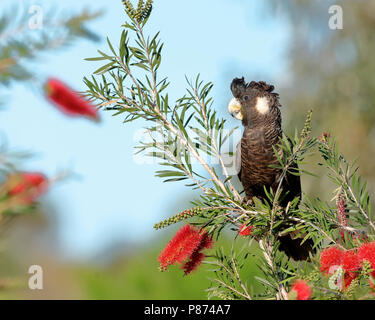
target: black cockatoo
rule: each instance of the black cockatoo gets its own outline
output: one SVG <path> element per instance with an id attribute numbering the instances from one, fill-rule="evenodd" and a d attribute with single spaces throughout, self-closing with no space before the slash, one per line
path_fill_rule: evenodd
<path id="1" fill-rule="evenodd" d="M 244 127 L 243 137 L 237 147 L 236 157 L 236 163 L 239 178 L 243 185 L 247 201 L 252 200 L 253 196 L 263 200 L 265 197 L 264 186 L 268 191 L 271 187 L 275 192 L 278 186 L 281 170 L 270 166 L 273 164 L 279 164 L 273 150 L 273 146 L 277 147 L 283 134 L 281 126 L 281 116 L 279 99 L 279 95 L 273 92 L 274 86 L 268 84 L 263 81 L 246 83 L 244 78 L 236 78 L 232 81 L 231 90 L 234 97 L 230 102 L 228 108 L 229 112 L 237 119 L 241 120 Z M 287 234 L 279 237 L 280 243 L 280 249 L 295 260 L 307 260 L 313 244 L 310 239 L 301 244 L 302 238 L 293 234 Z M 301 188 L 300 177 L 291 174 L 287 174 L 282 183 L 283 196 L 280 205 L 285 209 L 289 202 L 293 200 L 297 196 L 301 197 Z"/>

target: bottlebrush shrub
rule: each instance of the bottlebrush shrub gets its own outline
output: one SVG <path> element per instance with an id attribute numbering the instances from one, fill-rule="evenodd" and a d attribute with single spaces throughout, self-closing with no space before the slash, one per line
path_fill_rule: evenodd
<path id="1" fill-rule="evenodd" d="M 223 158 L 223 145 L 231 136 L 234 129 L 225 132 L 225 120 L 217 117 L 210 94 L 213 84 L 201 81 L 198 75 L 195 81 L 188 81 L 188 88 L 185 95 L 173 102 L 169 100 L 167 91 L 169 83 L 166 77 L 160 77 L 159 68 L 161 63 L 163 46 L 158 33 L 152 36 L 146 35 L 144 28 L 151 14 L 152 1 L 140 1 L 136 7 L 129 1 L 123 0 L 129 21 L 124 24 L 118 52 L 108 39 L 109 53 L 99 52 L 99 56 L 86 60 L 104 63 L 91 77 L 84 79 L 87 86 L 87 96 L 101 108 L 115 111 L 115 115 L 123 115 L 125 123 L 143 118 L 148 124 L 147 132 L 151 141 L 142 141 L 138 147 L 138 151 L 159 159 L 164 169 L 155 173 L 167 182 L 188 181 L 187 186 L 201 191 L 200 198 L 192 202 L 192 209 L 184 210 L 155 225 L 155 229 L 161 229 L 175 223 L 188 222 L 192 225 L 183 226 L 167 245 L 159 257 L 162 271 L 175 262 L 184 266 L 185 274 L 196 268 L 203 258 L 203 247 L 207 255 L 204 262 L 215 265 L 209 295 L 225 299 L 358 299 L 373 298 L 374 270 L 373 242 L 375 238 L 375 229 L 369 196 L 366 190 L 366 186 L 355 165 L 348 162 L 339 152 L 334 139 L 327 132 L 318 138 L 311 136 L 311 112 L 309 112 L 304 127 L 291 138 L 292 147 L 286 137 L 280 140 L 276 156 L 279 162 L 278 167 L 281 171 L 279 187 L 275 190 L 266 190 L 268 199 L 246 202 L 234 185 Z M 321 165 L 327 167 L 328 175 L 337 186 L 333 191 L 333 201 L 329 203 L 304 195 L 302 200 L 297 198 L 290 202 L 285 210 L 280 210 L 281 183 L 287 174 L 310 174 L 303 170 L 296 171 L 291 164 L 296 163 L 301 168 L 306 157 L 315 153 L 321 154 Z M 208 239 L 217 240 L 225 229 L 232 229 L 234 241 L 254 240 L 258 242 L 261 253 L 257 263 L 264 276 L 251 279 L 243 279 L 242 272 L 253 247 L 247 245 L 240 253 L 233 249 L 229 252 L 220 247 L 202 242 L 200 229 Z M 279 248 L 280 231 L 293 233 L 313 241 L 315 251 L 307 262 L 297 262 L 289 259 Z M 253 294 L 252 283 L 259 281 L 265 289 L 259 295 Z M 218 168 L 207 162 L 206 156 L 217 158 L 222 172 L 219 176 Z"/>

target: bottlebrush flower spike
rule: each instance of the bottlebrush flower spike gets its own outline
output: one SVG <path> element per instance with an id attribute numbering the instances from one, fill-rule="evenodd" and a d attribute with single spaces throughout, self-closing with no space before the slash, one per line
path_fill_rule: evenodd
<path id="1" fill-rule="evenodd" d="M 303 280 L 299 280 L 295 281 L 291 289 L 291 293 L 289 295 L 290 298 L 292 298 L 296 297 L 297 300 L 309 300 L 311 297 L 311 290 L 307 283 Z"/>
<path id="2" fill-rule="evenodd" d="M 181 264 L 184 263 L 183 267 L 186 275 L 196 269 L 198 265 L 202 262 L 204 256 L 201 252 L 203 249 L 212 247 L 212 239 L 208 236 L 206 232 L 189 225 L 186 225 L 179 230 L 178 230 L 174 237 L 173 237 L 159 256 L 158 260 L 162 270 L 166 270 L 168 266 L 177 263 Z"/>
<path id="3" fill-rule="evenodd" d="M 346 288 L 350 285 L 353 280 L 357 278 L 359 274 L 359 270 L 361 266 L 360 263 L 357 253 L 352 250 L 347 250 L 349 251 L 345 251 L 342 262 L 343 269 L 345 270 L 344 279 L 345 284 L 345 288 Z"/>
<path id="4" fill-rule="evenodd" d="M 371 242 L 362 244 L 358 249 L 358 258 L 361 265 L 362 265 L 363 261 L 363 260 L 367 260 L 370 263 L 371 267 L 373 270 L 371 273 L 372 277 L 374 277 L 375 279 L 375 241 Z"/>
<path id="5" fill-rule="evenodd" d="M 201 238 L 199 232 L 193 227 L 189 225 L 186 225 L 179 230 L 178 230 L 174 237 L 170 241 L 162 252 L 159 257 L 160 266 L 165 270 L 168 266 L 173 264 L 177 262 L 180 263 L 187 259 L 198 246 L 200 242 Z"/>
<path id="6" fill-rule="evenodd" d="M 46 95 L 49 100 L 58 107 L 60 111 L 61 111 L 69 116 L 85 116 L 94 120 L 95 121 L 99 121 L 98 113 L 96 107 L 94 106 L 80 94 L 67 86 L 66 84 L 59 80 L 54 78 L 49 78 L 45 86 Z"/>
<path id="7" fill-rule="evenodd" d="M 20 202 L 27 204 L 31 203 L 44 193 L 46 192 L 48 185 L 48 179 L 41 173 L 20 172 L 9 176 L 7 182 L 6 181 L 9 196 L 19 198 Z"/>
<path id="8" fill-rule="evenodd" d="M 246 224 L 244 224 L 240 226 L 239 231 L 238 230 L 239 235 L 244 236 L 250 236 L 252 232 L 253 228 L 253 226 L 246 226 Z"/>
<path id="9" fill-rule="evenodd" d="M 183 266 L 184 271 L 185 275 L 189 274 L 190 273 L 196 269 L 202 262 L 206 255 L 201 252 L 202 250 L 211 248 L 213 243 L 212 238 L 204 231 L 202 235 L 201 234 L 201 239 L 200 243 L 196 249 L 193 252 L 189 258 L 189 259 Z"/>
<path id="10" fill-rule="evenodd" d="M 344 251 L 337 247 L 333 246 L 322 251 L 320 261 L 321 271 L 328 274 L 332 274 L 336 271 L 338 267 L 342 267 L 344 271 L 344 277 L 345 289 L 350 285 L 352 281 L 358 277 L 360 267 L 361 267 L 359 258 L 356 252 L 352 250 L 346 250 Z"/>
<path id="11" fill-rule="evenodd" d="M 332 273 L 332 268 L 342 265 L 342 261 L 345 253 L 339 248 L 335 246 L 326 249 L 322 251 L 320 259 L 321 271 L 324 272 L 328 273 Z"/>

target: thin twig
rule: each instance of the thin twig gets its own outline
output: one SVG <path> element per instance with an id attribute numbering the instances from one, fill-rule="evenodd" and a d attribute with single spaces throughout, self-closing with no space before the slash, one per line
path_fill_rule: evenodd
<path id="1" fill-rule="evenodd" d="M 236 289 L 228 285 L 222 281 L 218 279 L 213 279 L 213 281 L 217 282 L 228 289 L 232 291 L 245 298 L 246 299 L 250 300 L 252 299 L 248 299 L 250 298 Z"/>
<path id="2" fill-rule="evenodd" d="M 272 253 L 272 246 L 269 244 L 267 244 L 263 241 L 265 240 L 260 240 L 259 243 L 259 245 L 268 264 L 273 274 L 275 275 L 275 272 L 273 262 L 271 257 Z M 277 281 L 277 287 L 279 294 L 278 293 L 278 298 L 281 299 L 288 300 L 288 295 L 283 285 L 281 284 Z"/>

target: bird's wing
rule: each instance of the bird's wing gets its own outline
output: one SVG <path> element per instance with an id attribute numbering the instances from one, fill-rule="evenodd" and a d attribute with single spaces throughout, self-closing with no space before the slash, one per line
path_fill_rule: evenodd
<path id="1" fill-rule="evenodd" d="M 242 170 L 241 163 L 241 140 L 240 140 L 237 145 L 236 148 L 236 149 L 235 168 L 240 181 L 241 181 L 241 174 Z"/>

